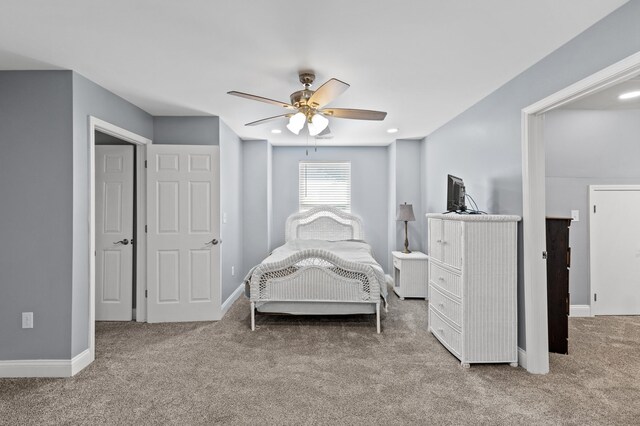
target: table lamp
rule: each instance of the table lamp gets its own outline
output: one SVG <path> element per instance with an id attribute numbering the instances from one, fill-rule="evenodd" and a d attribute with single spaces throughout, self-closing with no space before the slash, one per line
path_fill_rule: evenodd
<path id="1" fill-rule="evenodd" d="M 400 205 L 397 211 L 397 216 L 396 221 L 404 221 L 405 225 L 405 238 L 404 249 L 403 253 L 411 253 L 408 246 L 409 245 L 408 236 L 408 221 L 415 221 L 415 218 L 412 206 L 412 204 L 405 203 Z"/>

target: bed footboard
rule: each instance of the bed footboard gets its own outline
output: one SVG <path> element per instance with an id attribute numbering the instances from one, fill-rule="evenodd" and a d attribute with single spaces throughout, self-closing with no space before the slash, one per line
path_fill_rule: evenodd
<path id="1" fill-rule="evenodd" d="M 301 251 L 279 262 L 261 264 L 252 272 L 250 284 L 251 318 L 253 331 L 255 327 L 255 309 L 260 302 L 335 302 L 376 304 L 377 326 L 378 334 L 380 330 L 380 309 L 381 285 L 384 285 L 384 276 L 369 265 L 347 261 L 327 251 L 311 249 Z"/>

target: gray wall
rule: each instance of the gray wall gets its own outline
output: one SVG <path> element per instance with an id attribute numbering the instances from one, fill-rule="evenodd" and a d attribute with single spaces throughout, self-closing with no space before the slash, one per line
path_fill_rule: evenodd
<path id="1" fill-rule="evenodd" d="M 72 309 L 73 313 L 72 328 L 72 357 L 88 348 L 89 300 L 89 233 L 88 229 L 89 211 L 89 136 L 88 117 L 93 116 L 150 139 L 153 137 L 153 119 L 148 113 L 74 72 L 73 77 L 73 242 L 73 284 Z"/>
<path id="2" fill-rule="evenodd" d="M 89 186 L 89 116 L 93 116 L 153 140 L 156 127 L 158 143 L 204 144 L 204 137 L 208 134 L 207 144 L 218 145 L 221 137 L 218 117 L 160 117 L 156 120 L 144 111 L 76 73 L 69 71 L 1 71 L 0 77 L 0 200 L 0 239 L 11 242 L 0 247 L 0 341 L 12 343 L 0 345 L 0 359 L 70 359 L 88 348 L 89 302 Z M 221 232 L 229 234 L 230 257 L 223 253 L 223 261 L 235 265 L 238 271 L 233 279 L 223 278 L 223 297 L 230 294 L 242 269 L 240 217 L 241 148 L 239 139 L 226 127 L 222 136 L 228 147 L 222 152 L 226 168 L 221 177 L 221 199 L 232 223 Z M 34 312 L 34 329 L 21 329 L 21 312 Z"/>
<path id="3" fill-rule="evenodd" d="M 580 210 L 580 221 L 572 223 L 570 229 L 570 243 L 572 250 L 570 281 L 571 304 L 590 304 L 589 253 L 588 231 L 589 221 L 588 186 L 598 184 L 640 184 L 640 168 L 638 164 L 640 157 L 640 110 L 597 111 L 593 110 L 556 110 L 545 115 L 544 130 L 546 161 L 546 215 L 553 216 L 570 217 L 571 210 Z"/>
<path id="4" fill-rule="evenodd" d="M 220 119 L 219 123 L 220 131 L 220 196 L 221 222 L 225 214 L 227 219 L 226 223 L 221 223 L 221 239 L 223 243 L 221 247 L 221 273 L 222 303 L 238 288 L 244 279 L 243 255 L 243 206 L 242 181 L 243 175 L 242 152 L 242 140 Z M 235 270 L 232 275 L 232 266 Z"/>
<path id="5" fill-rule="evenodd" d="M 269 199 L 271 182 L 270 177 L 271 169 L 270 165 L 271 159 L 269 153 L 271 146 L 267 141 L 254 140 L 250 141 L 243 141 L 242 163 L 243 167 L 243 184 L 242 188 L 243 204 L 243 253 L 244 269 L 242 273 L 243 277 L 248 273 L 250 268 L 260 263 L 270 253 L 270 235 L 271 217 L 270 213 L 271 207 Z"/>
<path id="6" fill-rule="evenodd" d="M 365 237 L 372 246 L 376 260 L 388 271 L 388 171 L 387 147 L 319 147 L 317 153 L 310 149 L 307 157 L 304 147 L 273 147 L 273 177 L 272 188 L 273 194 L 272 241 L 271 245 L 272 249 L 284 243 L 285 220 L 292 213 L 298 211 L 298 161 L 324 160 L 329 161 L 351 161 L 352 185 L 352 212 L 362 217 L 365 225 Z"/>
<path id="7" fill-rule="evenodd" d="M 219 145 L 220 125 L 220 121 L 218 117 L 212 116 L 155 116 L 153 123 L 154 137 L 153 144 L 175 144 L 198 145 Z"/>
<path id="8" fill-rule="evenodd" d="M 446 175 L 450 173 L 464 178 L 469 193 L 477 200 L 480 209 L 493 213 L 522 214 L 521 126 L 520 117 L 521 109 L 563 88 L 640 50 L 640 26 L 637 21 L 640 11 L 640 0 L 632 0 L 458 116 L 427 137 L 426 167 L 427 171 L 425 193 L 428 211 L 444 211 L 446 202 Z M 522 242 L 520 238 L 519 253 L 518 307 L 519 311 L 519 346 L 526 348 L 524 337 L 524 314 L 522 268 Z"/>
<path id="9" fill-rule="evenodd" d="M 72 231 L 73 176 L 72 163 L 73 146 L 72 123 L 72 76 L 70 71 L 2 71 L 0 75 L 0 201 L 0 318 L 0 360 L 15 359 L 69 359 L 71 354 L 72 288 Z M 34 312 L 34 329 L 21 329 L 21 312 Z"/>
<path id="10" fill-rule="evenodd" d="M 395 239 L 390 243 L 392 250 L 403 250 L 405 237 L 404 222 L 395 222 L 398 205 L 405 202 L 412 204 L 416 221 L 408 223 L 409 248 L 413 251 L 424 251 L 423 240 L 423 227 L 426 222 L 425 211 L 423 210 L 422 199 L 423 184 L 421 178 L 421 140 L 397 140 L 396 145 L 396 156 L 395 199 L 392 206 L 393 215 L 390 219 L 395 227 Z"/>
<path id="11" fill-rule="evenodd" d="M 398 225 L 395 220 L 397 207 L 396 206 L 396 178 L 397 172 L 396 168 L 397 164 L 397 145 L 395 141 L 387 147 L 387 159 L 388 163 L 387 180 L 388 178 L 387 187 L 388 194 L 387 213 L 387 244 L 389 249 L 386 258 L 386 264 L 384 265 L 390 275 L 395 276 L 392 272 L 392 256 L 391 251 L 395 250 L 397 230 Z"/>
<path id="12" fill-rule="evenodd" d="M 416 221 L 408 223 L 409 250 L 425 252 L 426 246 L 424 242 L 424 228 L 426 221 L 423 201 L 424 183 L 422 168 L 423 140 L 396 140 L 389 145 L 387 151 L 389 168 L 388 173 L 388 189 L 389 193 L 388 212 L 388 244 L 389 248 L 388 259 L 389 265 L 391 265 L 391 251 L 403 251 L 405 237 L 404 222 L 396 222 L 398 205 L 405 202 L 412 204 Z"/>

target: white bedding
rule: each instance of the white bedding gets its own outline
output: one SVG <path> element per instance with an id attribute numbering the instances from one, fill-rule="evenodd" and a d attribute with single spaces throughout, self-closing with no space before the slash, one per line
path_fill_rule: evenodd
<path id="1" fill-rule="evenodd" d="M 283 260 L 299 251 L 311 249 L 325 250 L 345 260 L 371 266 L 380 284 L 380 289 L 381 295 L 386 301 L 387 295 L 387 287 L 384 272 L 382 268 L 375 260 L 372 255 L 372 250 L 370 245 L 363 241 L 357 240 L 335 241 L 330 241 L 310 239 L 296 239 L 288 242 L 274 250 L 267 258 L 263 260 L 262 264 L 278 262 Z M 245 282 L 250 282 L 254 267 L 245 278 Z M 249 296 L 248 285 L 245 293 Z"/>

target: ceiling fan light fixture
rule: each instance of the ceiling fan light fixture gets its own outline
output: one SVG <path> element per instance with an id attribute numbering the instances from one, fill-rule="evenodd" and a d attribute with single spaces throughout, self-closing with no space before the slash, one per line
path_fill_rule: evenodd
<path id="1" fill-rule="evenodd" d="M 321 114 L 317 113 L 312 117 L 312 123 L 321 133 L 328 126 L 329 122 L 329 120 Z"/>
<path id="2" fill-rule="evenodd" d="M 286 127 L 293 133 L 297 135 L 300 133 L 301 128 L 299 127 L 293 126 L 290 122 Z"/>
<path id="3" fill-rule="evenodd" d="M 311 122 L 308 123 L 308 128 L 309 134 L 310 136 L 314 136 L 318 135 L 321 131 L 320 129 Z"/>
<path id="4" fill-rule="evenodd" d="M 325 117 L 320 114 L 315 114 L 309 122 L 308 124 L 308 128 L 310 136 L 315 136 L 321 133 L 328 125 L 329 121 Z"/>
<path id="5" fill-rule="evenodd" d="M 289 122 L 286 127 L 293 133 L 297 135 L 298 135 L 300 131 L 304 126 L 306 119 L 305 115 L 303 113 L 299 112 L 289 118 Z"/>

